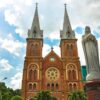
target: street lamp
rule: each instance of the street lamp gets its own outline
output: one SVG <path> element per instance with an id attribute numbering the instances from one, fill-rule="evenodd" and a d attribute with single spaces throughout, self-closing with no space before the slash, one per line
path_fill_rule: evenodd
<path id="1" fill-rule="evenodd" d="M 7 77 L 5 77 L 1 80 L 0 81 L 1 82 L 7 79 Z"/>

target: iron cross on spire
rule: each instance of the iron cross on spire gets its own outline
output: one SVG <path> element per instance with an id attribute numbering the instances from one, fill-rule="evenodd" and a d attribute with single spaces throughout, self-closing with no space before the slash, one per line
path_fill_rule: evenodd
<path id="1" fill-rule="evenodd" d="M 54 49 L 52 45 L 51 50 L 53 50 Z"/>
<path id="2" fill-rule="evenodd" d="M 65 9 L 67 5 L 65 2 L 64 6 L 65 4 Z"/>
<path id="3" fill-rule="evenodd" d="M 38 7 L 38 3 L 36 1 L 36 9 Z"/>

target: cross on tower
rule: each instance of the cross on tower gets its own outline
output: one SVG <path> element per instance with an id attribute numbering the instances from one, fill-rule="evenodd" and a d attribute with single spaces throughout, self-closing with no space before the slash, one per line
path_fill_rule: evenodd
<path id="1" fill-rule="evenodd" d="M 36 1 L 36 9 L 38 7 L 38 3 Z"/>
<path id="2" fill-rule="evenodd" d="M 64 6 L 65 4 L 65 9 L 67 5 L 65 2 Z"/>
<path id="3" fill-rule="evenodd" d="M 51 50 L 53 50 L 54 49 L 52 45 Z"/>

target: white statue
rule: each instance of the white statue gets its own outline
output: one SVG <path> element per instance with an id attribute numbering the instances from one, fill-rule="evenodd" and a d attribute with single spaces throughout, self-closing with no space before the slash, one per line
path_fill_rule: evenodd
<path id="1" fill-rule="evenodd" d="M 85 56 L 86 63 L 87 67 L 87 75 L 86 79 L 87 81 L 98 80 L 100 79 L 100 72 L 99 59 L 98 48 L 98 44 L 96 39 L 95 36 L 94 37 L 91 33 L 90 27 L 86 26 L 85 31 L 85 35 L 83 35 L 82 39 L 82 43 Z"/>

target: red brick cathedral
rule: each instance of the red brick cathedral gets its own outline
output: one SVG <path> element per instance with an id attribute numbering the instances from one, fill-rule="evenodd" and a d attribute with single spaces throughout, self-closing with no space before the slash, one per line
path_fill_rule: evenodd
<path id="1" fill-rule="evenodd" d="M 53 94 L 56 98 L 57 96 L 57 100 L 67 100 L 68 96 L 68 93 L 75 90 L 81 90 L 83 87 L 83 85 L 81 81 L 82 79 L 80 63 L 78 54 L 77 45 L 77 39 L 75 38 L 75 34 L 71 27 L 71 26 L 66 8 L 65 6 L 65 10 L 64 17 L 63 28 L 60 32 L 60 43 L 61 57 L 56 54 L 53 50 L 53 47 L 51 50 L 49 54 L 44 57 L 42 57 L 43 45 L 43 30 L 40 29 L 39 18 L 38 13 L 38 9 L 36 5 L 35 13 L 32 24 L 31 29 L 28 30 L 28 34 L 26 51 L 26 55 L 24 63 L 23 75 L 22 84 L 22 92 L 23 100 L 31 100 L 31 98 L 37 94 L 40 90 L 48 90 L 52 91 L 52 96 Z"/>

